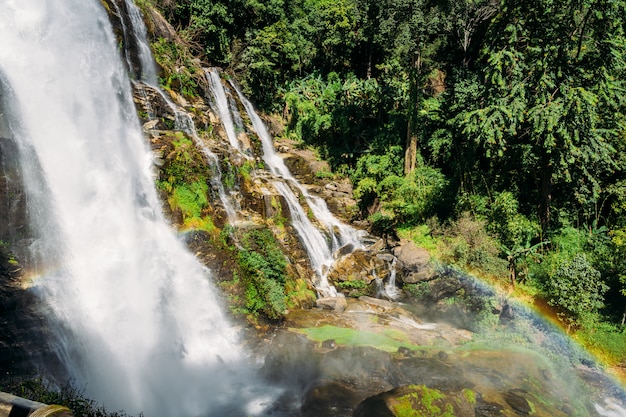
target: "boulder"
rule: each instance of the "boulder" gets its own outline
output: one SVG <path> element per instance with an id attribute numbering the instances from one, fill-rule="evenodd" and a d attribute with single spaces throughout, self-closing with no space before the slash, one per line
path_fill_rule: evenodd
<path id="1" fill-rule="evenodd" d="M 427 250 L 419 247 L 411 241 L 404 241 L 393 249 L 393 253 L 397 259 L 398 280 L 404 283 L 411 284 L 430 280 L 434 273 L 434 268 L 430 260 L 430 255 Z"/>
<path id="2" fill-rule="evenodd" d="M 341 312 L 345 310 L 347 306 L 347 302 L 344 296 L 339 297 L 328 297 L 320 298 L 316 300 L 316 306 L 323 309 L 332 310 L 336 311 Z"/>
<path id="3" fill-rule="evenodd" d="M 361 280 L 368 284 L 377 277 L 382 279 L 387 277 L 389 273 L 387 264 L 384 260 L 380 259 L 368 252 L 361 250 L 358 250 L 339 257 L 333 264 L 330 269 L 328 276 L 329 280 L 333 282 L 354 281 Z"/>
<path id="4" fill-rule="evenodd" d="M 393 304 L 389 301 L 381 299 L 369 297 L 370 296 L 361 296 L 358 300 L 367 304 L 375 306 L 384 310 L 389 310 L 393 308 Z"/>

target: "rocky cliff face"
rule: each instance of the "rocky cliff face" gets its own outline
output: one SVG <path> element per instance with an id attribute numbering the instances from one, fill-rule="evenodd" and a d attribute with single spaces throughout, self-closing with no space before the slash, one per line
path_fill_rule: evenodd
<path id="1" fill-rule="evenodd" d="M 0 384 L 11 379 L 29 375 L 35 372 L 37 363 L 50 354 L 45 337 L 45 321 L 39 311 L 37 299 L 33 294 L 25 290 L 21 282 L 24 272 L 19 254 L 24 254 L 30 241 L 26 200 L 19 169 L 18 148 L 16 144 L 3 127 L 3 120 L 0 116 L 0 370 Z M 0 115 L 4 113 L 8 110 L 0 100 Z"/>

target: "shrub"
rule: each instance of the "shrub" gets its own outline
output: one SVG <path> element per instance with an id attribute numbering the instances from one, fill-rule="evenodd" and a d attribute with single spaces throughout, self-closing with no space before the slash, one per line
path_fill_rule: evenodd
<path id="1" fill-rule="evenodd" d="M 506 274 L 507 268 L 507 264 L 505 260 L 499 258 L 500 246 L 496 239 L 489 235 L 486 230 L 486 220 L 476 220 L 470 213 L 463 213 L 458 219 L 451 224 L 444 234 L 443 241 L 442 256 L 446 261 L 451 262 L 463 268 L 479 269 L 496 276 L 502 276 Z"/>
<path id="2" fill-rule="evenodd" d="M 603 294 L 609 289 L 601 279 L 601 274 L 588 261 L 584 254 L 577 254 L 571 260 L 561 262 L 551 274 L 545 285 L 546 293 L 549 299 L 549 304 L 563 309 L 567 316 L 563 318 L 568 321 L 581 321 L 588 315 L 594 313 L 604 306 Z"/>
<path id="3" fill-rule="evenodd" d="M 166 163 L 161 172 L 157 187 L 169 194 L 167 200 L 172 211 L 180 213 L 183 228 L 204 230 L 212 234 L 216 229 L 213 221 L 207 212 L 209 208 L 209 201 L 208 197 L 209 189 L 208 183 L 212 173 L 205 163 L 202 155 L 192 142 L 181 132 L 176 132 L 171 143 L 173 150 L 169 153 Z"/>

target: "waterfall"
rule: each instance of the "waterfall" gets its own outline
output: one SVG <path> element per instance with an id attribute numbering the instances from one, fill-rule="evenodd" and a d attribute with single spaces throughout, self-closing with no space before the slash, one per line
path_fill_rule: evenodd
<path id="1" fill-rule="evenodd" d="M 237 219 L 237 213 L 225 190 L 222 180 L 222 174 L 218 158 L 204 143 L 198 134 L 191 116 L 177 107 L 160 89 L 156 88 L 175 115 L 175 130 L 179 130 L 185 132 L 194 142 L 206 158 L 209 165 L 213 170 L 215 174 L 210 179 L 212 188 L 218 192 L 218 196 L 227 215 L 229 224 L 234 224 Z"/>
<path id="2" fill-rule="evenodd" d="M 322 198 L 311 195 L 305 187 L 295 179 L 285 164 L 284 160 L 276 152 L 273 145 L 273 141 L 265 125 L 256 112 L 251 102 L 245 97 L 237 86 L 231 82 L 231 86 L 235 90 L 249 117 L 254 129 L 262 143 L 263 153 L 263 159 L 271 173 L 275 176 L 276 180 L 273 184 L 277 191 L 283 195 L 288 204 L 291 215 L 291 223 L 298 233 L 309 256 L 312 266 L 319 278 L 317 289 L 322 296 L 337 296 L 336 289 L 329 285 L 327 278 L 328 269 L 333 263 L 333 252 L 345 245 L 351 245 L 355 248 L 362 248 L 361 238 L 365 233 L 340 222 L 330 211 Z M 291 186 L 295 188 L 299 194 L 303 196 L 311 213 L 306 213 L 299 201 Z M 324 227 L 324 232 L 314 225 L 309 217 L 313 217 L 318 223 Z"/>
<path id="3" fill-rule="evenodd" d="M 138 57 L 139 57 L 141 68 L 141 75 L 139 78 L 151 85 L 157 85 L 158 80 L 156 68 L 148 41 L 147 40 L 147 32 L 141 12 L 133 2 L 132 0 L 124 0 L 131 23 L 131 27 L 133 34 L 133 38 L 137 40 Z"/>
<path id="4" fill-rule="evenodd" d="M 205 74 L 213 96 L 216 109 L 231 146 L 235 149 L 241 152 L 241 146 L 236 134 L 235 125 L 231 116 L 232 113 L 227 96 L 218 71 L 215 67 L 205 71 Z"/>
<path id="5" fill-rule="evenodd" d="M 130 93 L 130 84 L 107 16 L 99 0 L 0 0 L 0 36 L 4 41 L 0 53 L 0 69 L 14 93 L 7 131 L 22 148 L 20 163 L 26 185 L 31 217 L 38 238 L 30 247 L 41 258 L 32 285 L 49 311 L 52 341 L 75 383 L 110 409 L 124 409 L 133 415 L 141 411 L 150 416 L 248 415 L 257 395 L 238 343 L 237 334 L 224 315 L 210 280 L 211 272 L 200 265 L 177 238 L 161 214 L 152 176 L 152 156 L 145 145 Z"/>
<path id="6" fill-rule="evenodd" d="M 397 259 L 395 256 L 390 264 L 390 275 L 387 282 L 384 287 L 384 291 L 387 297 L 393 300 L 398 299 L 400 292 L 396 285 L 397 265 Z"/>
<path id="7" fill-rule="evenodd" d="M 236 209 L 225 191 L 222 181 L 222 174 L 218 158 L 204 143 L 198 134 L 192 117 L 174 103 L 171 99 L 158 85 L 156 69 L 147 38 L 147 31 L 140 11 L 131 0 L 124 0 L 124 6 L 128 12 L 130 28 L 121 20 L 125 39 L 132 39 L 137 46 L 140 66 L 141 81 L 133 81 L 135 89 L 145 96 L 143 83 L 159 94 L 174 116 L 175 128 L 187 134 L 194 142 L 205 156 L 209 165 L 215 174 L 211 178 L 211 186 L 217 192 L 230 224 L 234 224 L 237 219 Z M 132 65 L 129 52 L 125 51 L 127 66 L 132 70 Z M 115 5 L 117 0 L 111 1 L 119 11 L 119 6 Z M 148 116 L 154 117 L 153 113 Z"/>

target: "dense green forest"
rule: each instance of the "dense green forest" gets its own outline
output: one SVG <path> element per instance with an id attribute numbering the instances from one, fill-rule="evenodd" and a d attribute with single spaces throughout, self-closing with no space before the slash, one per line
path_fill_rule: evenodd
<path id="1" fill-rule="evenodd" d="M 626 302 L 626 45 L 626 0 L 499 0 L 154 0 L 165 17 L 177 28 L 196 55 L 234 75 L 261 110 L 282 115 L 287 127 L 283 134 L 315 149 L 330 162 L 334 172 L 321 174 L 351 178 L 361 216 L 369 219 L 375 233 L 408 237 L 436 252 L 442 259 L 501 281 L 506 286 L 549 301 L 565 324 L 590 346 L 599 345 L 616 359 L 624 357 L 624 322 Z"/>

